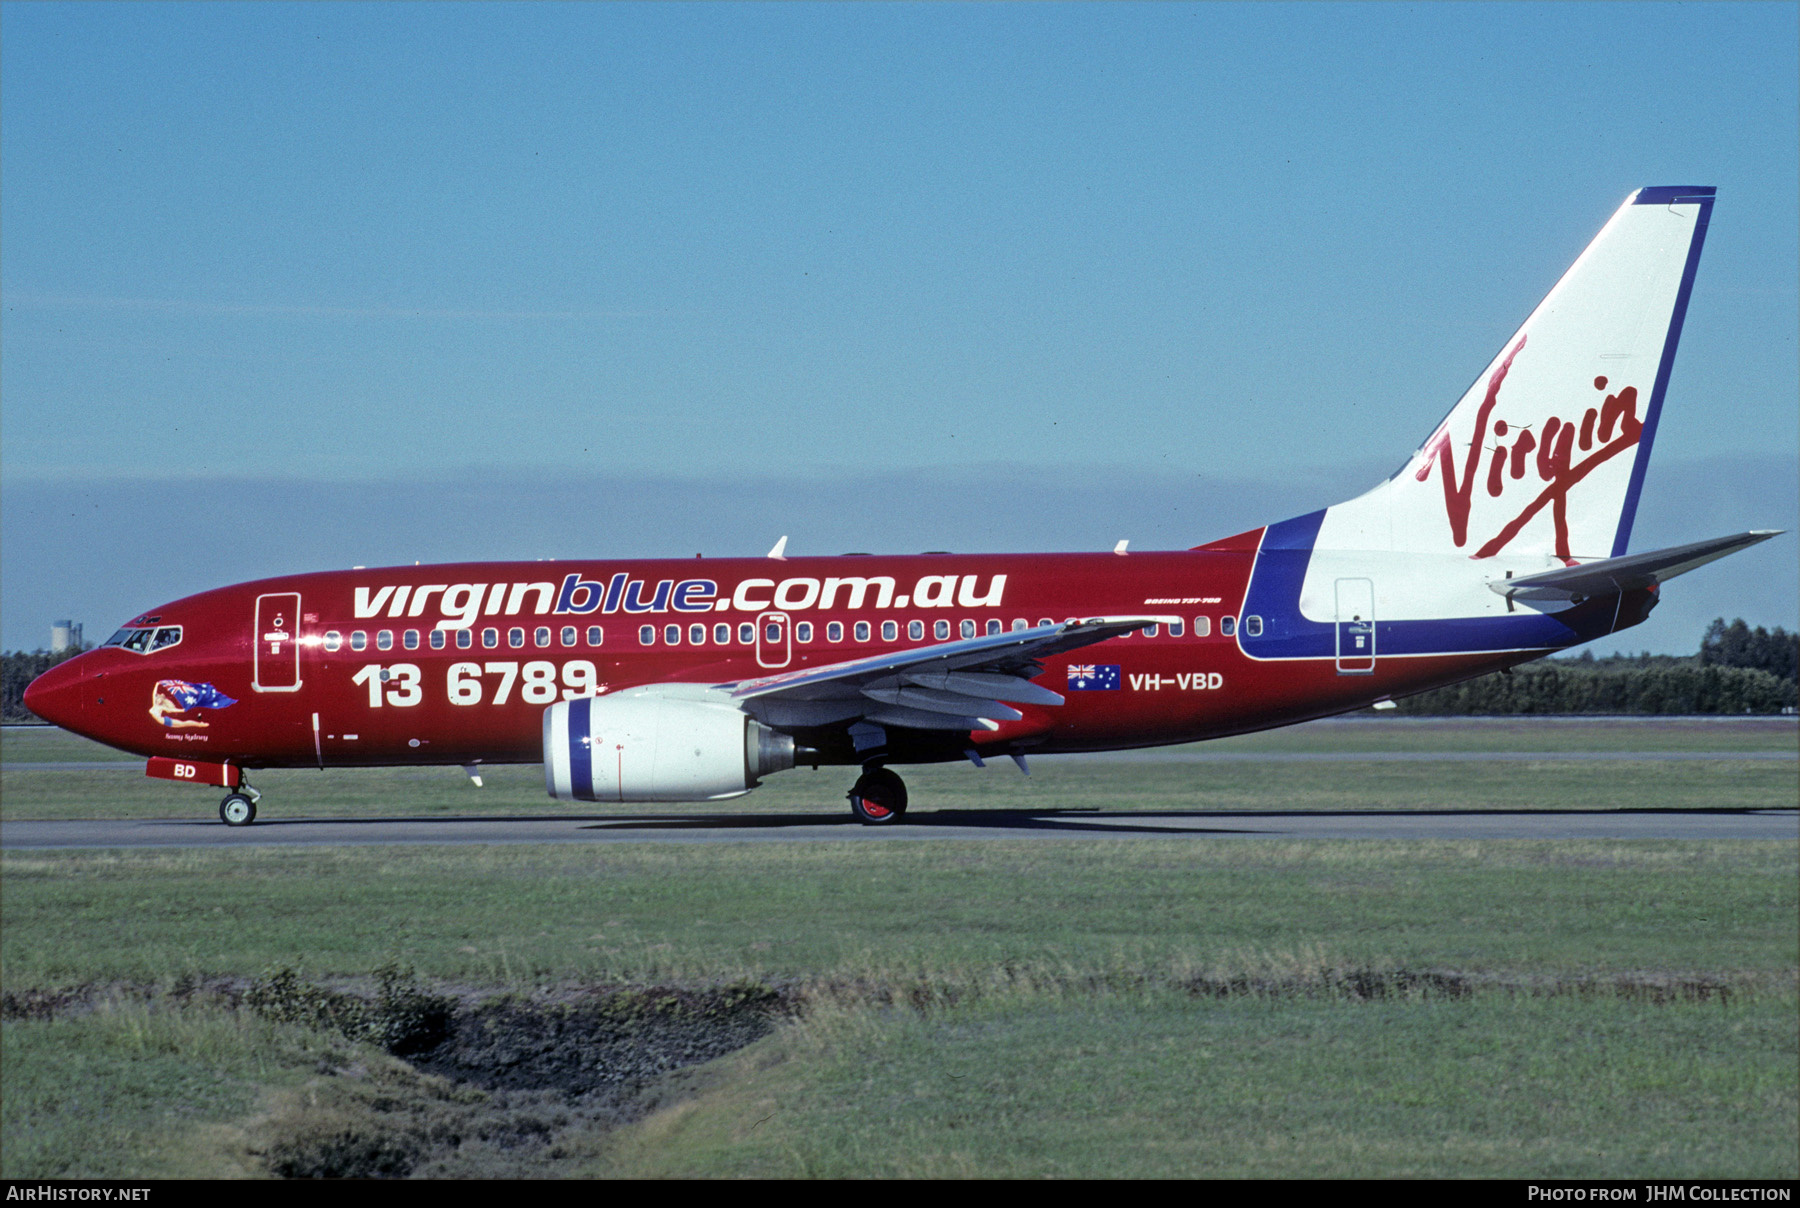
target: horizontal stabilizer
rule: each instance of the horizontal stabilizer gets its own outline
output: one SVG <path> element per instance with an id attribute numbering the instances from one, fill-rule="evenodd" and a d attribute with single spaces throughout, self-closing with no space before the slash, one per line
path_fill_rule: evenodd
<path id="1" fill-rule="evenodd" d="M 1781 530 L 1758 530 L 1656 551 L 1611 558 L 1512 579 L 1490 581 L 1488 585 L 1494 592 L 1519 600 L 1558 601 L 1599 596 L 1647 588 L 1780 534 Z"/>

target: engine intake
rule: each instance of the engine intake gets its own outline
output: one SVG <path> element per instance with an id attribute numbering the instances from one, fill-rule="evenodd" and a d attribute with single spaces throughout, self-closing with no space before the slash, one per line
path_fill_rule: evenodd
<path id="1" fill-rule="evenodd" d="M 544 713 L 544 765 L 548 795 L 558 800 L 634 802 L 680 802 L 714 800 L 738 796 L 757 786 L 762 776 L 795 766 L 794 739 L 753 720 L 716 689 L 683 685 L 652 685 L 602 697 L 580 698 L 551 705 Z"/>

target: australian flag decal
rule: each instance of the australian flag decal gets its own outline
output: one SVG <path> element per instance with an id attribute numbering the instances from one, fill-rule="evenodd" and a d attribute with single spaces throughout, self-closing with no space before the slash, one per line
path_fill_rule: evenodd
<path id="1" fill-rule="evenodd" d="M 1067 669 L 1067 690 L 1119 690 L 1121 681 L 1121 665 L 1071 665 Z"/>

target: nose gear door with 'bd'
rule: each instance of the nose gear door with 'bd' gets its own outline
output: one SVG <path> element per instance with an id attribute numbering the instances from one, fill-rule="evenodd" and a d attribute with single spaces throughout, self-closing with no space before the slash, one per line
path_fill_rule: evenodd
<path id="1" fill-rule="evenodd" d="M 270 593 L 257 596 L 255 605 L 254 658 L 252 688 L 258 692 L 292 692 L 300 689 L 300 595 L 296 593 Z"/>

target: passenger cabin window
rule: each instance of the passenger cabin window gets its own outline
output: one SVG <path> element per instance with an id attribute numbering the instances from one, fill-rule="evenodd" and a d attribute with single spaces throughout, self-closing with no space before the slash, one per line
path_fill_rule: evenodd
<path id="1" fill-rule="evenodd" d="M 647 625 L 640 627 L 639 634 L 640 645 L 646 646 L 650 646 L 655 644 L 656 631 L 654 626 Z"/>
<path id="2" fill-rule="evenodd" d="M 1002 623 L 997 619 L 989 619 L 986 624 L 986 633 L 989 635 L 996 635 L 1002 632 Z"/>
<path id="3" fill-rule="evenodd" d="M 1245 618 L 1245 632 L 1247 636 L 1254 637 L 1262 636 L 1263 630 L 1263 620 L 1260 615 L 1251 615 Z"/>
<path id="4" fill-rule="evenodd" d="M 443 630 L 433 629 L 429 635 L 429 644 L 432 649 L 437 650 L 441 650 L 445 648 L 446 644 L 446 636 Z"/>
<path id="5" fill-rule="evenodd" d="M 551 646 L 551 631 L 549 627 L 537 627 L 534 631 L 534 643 L 537 647 L 542 648 Z"/>
<path id="6" fill-rule="evenodd" d="M 724 623 L 714 625 L 713 634 L 713 641 L 717 644 L 722 645 L 729 644 L 731 637 L 731 625 Z"/>
<path id="7" fill-rule="evenodd" d="M 673 624 L 665 626 L 664 637 L 667 644 L 674 645 L 680 644 L 682 635 L 682 628 L 680 625 Z"/>
<path id="8" fill-rule="evenodd" d="M 838 643 L 842 641 L 844 636 L 844 628 L 842 623 L 834 621 L 827 624 L 826 631 L 827 640 L 833 643 Z"/>
<path id="9" fill-rule="evenodd" d="M 891 620 L 884 620 L 881 625 L 882 641 L 892 642 L 898 640 L 898 626 L 896 622 Z"/>
<path id="10" fill-rule="evenodd" d="M 738 643 L 746 645 L 754 644 L 755 639 L 755 628 L 753 623 L 746 622 L 738 625 Z"/>
<path id="11" fill-rule="evenodd" d="M 795 627 L 795 639 L 802 643 L 809 643 L 813 641 L 814 634 L 812 622 L 798 622 Z"/>
<path id="12" fill-rule="evenodd" d="M 342 636 L 339 631 L 332 630 L 325 633 L 324 638 L 324 649 L 328 652 L 336 652 L 341 648 Z"/>
<path id="13" fill-rule="evenodd" d="M 1194 633 L 1196 637 L 1207 637 L 1210 633 L 1210 618 L 1206 616 L 1196 616 L 1194 619 Z"/>
<path id="14" fill-rule="evenodd" d="M 689 626 L 688 640 L 691 645 L 703 645 L 706 640 L 706 626 L 702 624 L 694 624 Z"/>
<path id="15" fill-rule="evenodd" d="M 417 650 L 420 645 L 420 640 L 418 630 L 408 629 L 402 634 L 402 643 L 405 649 L 410 650 Z"/>
<path id="16" fill-rule="evenodd" d="M 1040 618 L 1037 623 L 1038 627 L 1044 627 L 1053 624 L 1053 621 L 1049 618 Z"/>
<path id="17" fill-rule="evenodd" d="M 855 641 L 865 643 L 870 640 L 872 631 L 870 623 L 866 621 L 856 621 L 854 626 Z"/>
<path id="18" fill-rule="evenodd" d="M 458 649 L 470 649 L 473 644 L 473 631 L 468 629 L 461 629 L 456 631 L 455 643 Z"/>
<path id="19" fill-rule="evenodd" d="M 1236 618 L 1232 616 L 1225 616 L 1220 619 L 1220 632 L 1222 636 L 1230 637 L 1235 635 L 1236 622 Z"/>
<path id="20" fill-rule="evenodd" d="M 351 649 L 354 651 L 361 651 L 367 648 L 368 640 L 365 631 L 358 630 L 351 633 Z"/>
<path id="21" fill-rule="evenodd" d="M 520 648 L 524 646 L 525 640 L 523 627 L 511 627 L 508 632 L 508 643 L 511 648 Z"/>
<path id="22" fill-rule="evenodd" d="M 764 641 L 773 644 L 778 644 L 781 640 L 782 629 L 778 622 L 770 622 L 765 624 L 764 635 Z"/>
<path id="23" fill-rule="evenodd" d="M 951 636 L 951 625 L 948 620 L 940 619 L 934 622 L 933 630 L 935 638 L 940 641 L 948 640 Z"/>
<path id="24" fill-rule="evenodd" d="M 1153 638 L 1159 636 L 1160 626 L 1153 624 L 1146 627 L 1143 631 L 1146 637 Z"/>
<path id="25" fill-rule="evenodd" d="M 1184 636 L 1184 622 L 1180 619 L 1171 619 L 1169 622 L 1169 628 L 1170 636 L 1178 638 Z"/>
<path id="26" fill-rule="evenodd" d="M 922 640 L 924 636 L 924 624 L 922 620 L 913 620 L 908 623 L 908 636 L 909 640 L 916 641 Z"/>
<path id="27" fill-rule="evenodd" d="M 483 648 L 496 648 L 499 643 L 499 634 L 496 628 L 489 627 L 482 630 L 481 639 Z"/>
<path id="28" fill-rule="evenodd" d="M 587 630 L 587 645 L 590 647 L 597 647 L 603 645 L 603 629 L 599 626 L 590 626 Z"/>
<path id="29" fill-rule="evenodd" d="M 563 626 L 560 633 L 560 644 L 566 648 L 577 646 L 577 628 L 573 626 Z"/>
<path id="30" fill-rule="evenodd" d="M 965 619 L 961 622 L 960 629 L 960 636 L 964 639 L 971 639 L 977 636 L 977 631 L 976 622 L 972 619 Z"/>
<path id="31" fill-rule="evenodd" d="M 1017 632 L 1024 631 L 1030 628 L 1028 622 L 1023 619 L 1014 619 L 1011 626 L 1012 631 Z"/>
<path id="32" fill-rule="evenodd" d="M 377 649 L 385 651 L 391 649 L 393 645 L 393 632 L 385 629 L 378 632 L 376 636 L 376 643 Z"/>

